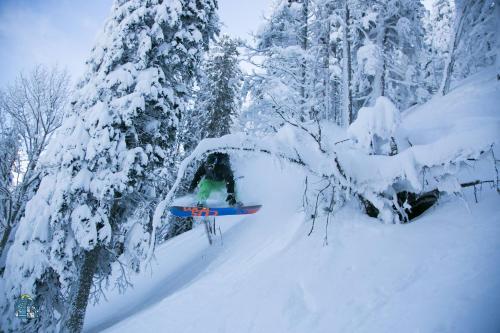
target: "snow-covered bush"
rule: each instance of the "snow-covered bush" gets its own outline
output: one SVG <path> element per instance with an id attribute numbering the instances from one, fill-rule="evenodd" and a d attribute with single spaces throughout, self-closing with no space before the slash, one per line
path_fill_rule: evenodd
<path id="1" fill-rule="evenodd" d="M 367 152 L 373 154 L 379 154 L 388 155 L 394 152 L 395 143 L 394 138 L 397 130 L 401 122 L 401 118 L 400 113 L 392 102 L 386 97 L 382 96 L 377 98 L 373 107 L 364 107 L 359 110 L 357 119 L 348 127 L 348 132 L 352 139 L 357 143 L 358 147 Z"/>

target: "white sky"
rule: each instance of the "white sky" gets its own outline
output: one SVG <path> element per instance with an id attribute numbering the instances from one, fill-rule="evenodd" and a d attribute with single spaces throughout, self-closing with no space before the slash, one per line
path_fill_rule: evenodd
<path id="1" fill-rule="evenodd" d="M 38 63 L 52 65 L 57 64 L 61 67 L 67 68 L 75 80 L 83 73 L 85 60 L 88 55 L 96 37 L 102 28 L 104 22 L 110 11 L 112 0 L 0 0 L 0 89 L 10 82 L 12 82 L 20 71 L 28 70 Z M 234 36 L 249 38 L 249 33 L 255 32 L 262 21 L 263 14 L 267 13 L 273 0 L 219 0 L 219 14 L 224 25 L 222 30 Z M 433 0 L 424 0 L 427 7 Z"/>

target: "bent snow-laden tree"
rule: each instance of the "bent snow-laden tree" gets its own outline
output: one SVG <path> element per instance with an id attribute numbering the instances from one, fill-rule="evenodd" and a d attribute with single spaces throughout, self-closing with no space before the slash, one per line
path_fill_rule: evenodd
<path id="1" fill-rule="evenodd" d="M 176 182 L 156 209 L 153 224 L 154 229 L 160 227 L 165 210 L 175 196 L 185 171 L 191 163 L 215 152 L 223 152 L 233 154 L 262 154 L 298 166 L 304 170 L 305 182 L 303 208 L 306 213 L 307 221 L 311 223 L 310 233 L 314 231 L 316 221 L 321 218 L 326 222 L 326 229 L 332 215 L 347 202 L 356 202 L 360 208 L 364 204 L 368 214 L 386 223 L 403 223 L 416 216 L 435 202 L 438 192 L 461 196 L 460 172 L 466 168 L 471 160 L 496 163 L 493 152 L 494 145 L 498 144 L 497 128 L 495 124 L 484 130 L 477 140 L 448 145 L 438 141 L 431 144 L 408 146 L 391 156 L 391 140 L 396 134 L 400 121 L 399 112 L 391 101 L 381 96 L 376 102 L 374 107 L 366 108 L 361 112 L 359 119 L 349 127 L 352 144 L 346 145 L 338 145 L 331 133 L 325 132 L 319 140 L 312 134 L 315 128 L 299 127 L 288 124 L 284 126 L 275 134 L 271 134 L 261 139 L 242 134 L 233 134 L 218 138 L 203 140 L 198 146 L 180 165 Z M 498 174 L 496 170 L 495 185 L 498 189 Z M 497 167 L 491 167 L 493 175 Z"/>
<path id="2" fill-rule="evenodd" d="M 111 264 L 117 262 L 138 271 L 141 261 L 152 254 L 152 210 L 157 196 L 170 181 L 169 175 L 175 172 L 176 133 L 179 120 L 186 107 L 188 92 L 198 70 L 198 65 L 211 38 L 217 31 L 216 0 L 115 0 L 110 18 L 87 63 L 88 70 L 78 88 L 71 106 L 72 110 L 48 148 L 46 161 L 48 170 L 43 178 L 36 194 L 28 204 L 7 259 L 5 275 L 5 300 L 2 313 L 3 329 L 45 332 L 63 331 L 74 332 L 81 331 L 92 284 L 98 290 L 111 272 Z M 25 324 L 12 318 L 14 301 L 23 292 L 33 296 L 42 316 Z M 127 284 L 125 272 L 120 285 Z"/>

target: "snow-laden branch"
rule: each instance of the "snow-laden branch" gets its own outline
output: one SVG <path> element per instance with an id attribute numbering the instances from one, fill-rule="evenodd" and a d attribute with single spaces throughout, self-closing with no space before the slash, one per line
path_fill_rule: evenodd
<path id="1" fill-rule="evenodd" d="M 381 155 L 373 155 L 365 150 L 363 146 L 370 143 L 357 136 L 354 130 L 359 124 L 352 124 L 353 128 L 350 132 L 351 138 L 336 142 L 326 133 L 322 141 L 325 145 L 323 150 L 318 149 L 318 141 L 308 130 L 288 124 L 274 134 L 261 139 L 256 139 L 243 134 L 233 134 L 201 141 L 194 151 L 180 164 L 175 181 L 165 197 L 156 208 L 153 219 L 153 228 L 147 258 L 150 259 L 153 253 L 157 229 L 160 225 L 166 209 L 172 202 L 188 166 L 196 160 L 200 160 L 213 153 L 239 153 L 264 154 L 298 166 L 306 170 L 307 174 L 325 180 L 328 184 L 327 189 L 311 188 L 314 199 L 304 201 L 315 203 L 327 193 L 335 193 L 337 202 L 345 202 L 354 198 L 361 198 L 368 201 L 380 211 L 379 219 L 387 223 L 397 222 L 397 213 L 405 207 L 399 207 L 396 196 L 398 191 L 407 191 L 415 193 L 421 193 L 427 190 L 437 190 L 450 193 L 459 193 L 461 186 L 458 178 L 461 169 L 467 161 L 483 158 L 490 153 L 497 138 L 496 125 L 481 129 L 481 135 L 474 135 L 466 141 L 461 141 L 454 137 L 445 137 L 430 144 L 412 146 L 393 156 Z M 379 135 L 379 139 L 394 136 L 394 129 L 385 129 L 396 120 L 392 117 L 386 116 L 377 120 L 374 128 L 371 120 L 365 125 L 368 129 L 361 131 Z M 352 142 L 350 146 L 336 144 L 347 140 Z M 331 205 L 331 198 L 320 199 Z M 313 208 L 316 213 L 320 211 L 315 204 Z M 427 176 L 426 185 L 421 180 Z M 378 124 L 384 119 L 384 124 Z"/>
<path id="2" fill-rule="evenodd" d="M 309 173 L 321 176 L 307 164 L 295 150 L 293 155 L 286 153 L 275 147 L 260 140 L 254 140 L 242 134 L 232 134 L 217 138 L 210 138 L 202 140 L 191 154 L 182 161 L 178 170 L 176 180 L 162 201 L 156 207 L 153 218 L 153 228 L 146 263 L 149 262 L 153 255 L 156 233 L 166 209 L 171 204 L 188 167 L 192 162 L 203 159 L 206 156 L 216 152 L 223 153 L 239 152 L 246 153 L 258 153 L 270 155 L 306 169 Z"/>

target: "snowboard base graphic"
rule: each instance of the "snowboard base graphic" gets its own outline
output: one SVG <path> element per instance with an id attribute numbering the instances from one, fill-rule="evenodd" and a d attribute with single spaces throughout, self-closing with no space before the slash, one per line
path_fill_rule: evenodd
<path id="1" fill-rule="evenodd" d="M 253 214 L 257 212 L 263 205 L 253 205 L 251 206 L 222 207 L 201 207 L 173 206 L 169 208 L 170 212 L 174 215 L 180 217 L 190 217 L 213 216 L 243 215 L 249 214 Z"/>

